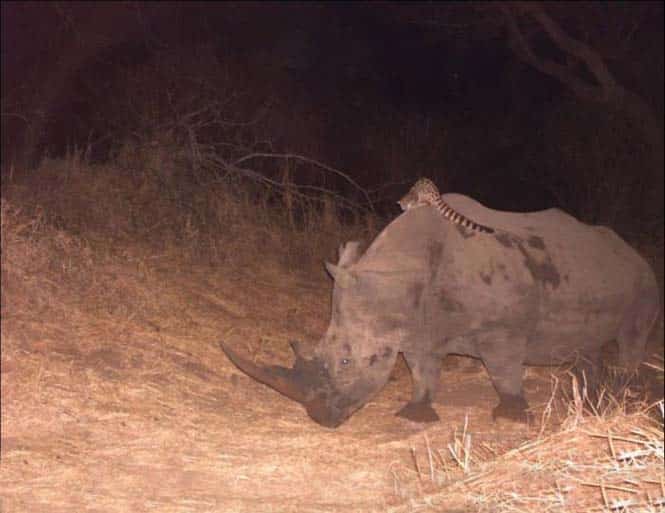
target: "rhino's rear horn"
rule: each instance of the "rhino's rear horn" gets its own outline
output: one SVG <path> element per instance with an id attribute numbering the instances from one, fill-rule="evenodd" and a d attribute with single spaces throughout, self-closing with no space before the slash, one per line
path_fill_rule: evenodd
<path id="1" fill-rule="evenodd" d="M 294 370 L 279 366 L 260 367 L 249 360 L 241 356 L 220 341 L 219 344 L 221 348 L 232 362 L 241 370 L 254 379 L 269 386 L 289 398 L 301 403 L 305 403 L 307 396 L 304 384 L 297 374 Z M 296 347 L 293 348 L 299 358 Z"/>

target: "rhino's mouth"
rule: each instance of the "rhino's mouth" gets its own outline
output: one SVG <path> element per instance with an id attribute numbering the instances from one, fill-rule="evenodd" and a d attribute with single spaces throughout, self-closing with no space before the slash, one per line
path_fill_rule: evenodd
<path id="1" fill-rule="evenodd" d="M 325 427 L 336 428 L 348 418 L 353 410 L 344 405 L 345 401 L 341 397 L 332 384 L 330 377 L 322 361 L 316 358 L 307 359 L 302 356 L 296 343 L 290 344 L 296 356 L 296 361 L 291 369 L 276 365 L 261 367 L 240 355 L 220 341 L 220 347 L 234 364 L 241 370 L 254 379 L 269 386 L 289 398 L 303 404 L 311 418 Z"/>

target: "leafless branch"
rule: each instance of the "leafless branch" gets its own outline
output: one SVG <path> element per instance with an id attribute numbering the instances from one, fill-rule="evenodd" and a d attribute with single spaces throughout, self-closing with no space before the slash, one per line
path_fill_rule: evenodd
<path id="1" fill-rule="evenodd" d="M 369 209 L 340 195 L 329 189 L 316 186 L 291 184 L 292 189 L 290 192 L 293 196 L 310 201 L 323 201 L 323 198 L 319 198 L 299 192 L 305 190 L 314 191 L 322 193 L 326 196 L 334 198 L 336 202 L 351 210 L 360 211 L 367 211 Z M 211 159 L 218 164 L 218 167 L 223 169 L 230 173 L 234 173 L 245 177 L 262 184 L 281 190 L 287 186 L 284 183 L 270 178 L 262 174 L 251 169 L 238 167 L 228 163 L 218 158 Z M 213 183 L 221 181 L 223 179 L 217 179 Z"/>
<path id="2" fill-rule="evenodd" d="M 15 117 L 20 119 L 26 123 L 27 124 L 31 123 L 30 122 L 28 118 L 20 114 L 11 112 L 2 112 L 1 115 L 3 117 Z"/>
<path id="3" fill-rule="evenodd" d="M 354 180 L 347 174 L 314 159 L 300 155 L 294 154 L 261 153 L 254 153 L 242 157 L 236 160 L 233 164 L 235 166 L 252 159 L 259 158 L 277 158 L 291 160 L 297 160 L 309 163 L 340 176 L 360 191 L 365 198 L 371 211 L 375 211 L 368 193 Z"/>
<path id="4" fill-rule="evenodd" d="M 600 55 L 588 45 L 569 36 L 561 28 L 544 10 L 541 4 L 532 2 L 515 2 L 508 4 L 502 4 L 501 8 L 505 16 L 512 37 L 515 44 L 514 49 L 520 58 L 541 72 L 556 78 L 563 84 L 569 87 L 579 96 L 589 100 L 607 100 L 612 96 L 616 95 L 619 88 Z M 523 32 L 518 23 L 516 13 L 526 14 L 536 21 L 557 47 L 568 56 L 582 63 L 596 80 L 597 84 L 590 84 L 585 80 L 575 75 L 570 68 L 554 61 L 536 55 L 532 47 L 525 37 Z"/>

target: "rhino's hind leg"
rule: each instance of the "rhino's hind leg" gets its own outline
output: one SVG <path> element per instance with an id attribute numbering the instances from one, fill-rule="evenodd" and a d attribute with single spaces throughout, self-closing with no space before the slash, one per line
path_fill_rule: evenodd
<path id="1" fill-rule="evenodd" d="M 440 420 L 432 405 L 432 401 L 438 389 L 442 362 L 442 358 L 425 355 L 417 355 L 412 353 L 406 354 L 405 352 L 404 356 L 411 371 L 413 386 L 412 400 L 397 413 L 398 416 L 417 422 L 434 422 Z"/>
<path id="2" fill-rule="evenodd" d="M 520 346 L 525 347 L 526 341 L 521 339 L 514 339 L 510 353 L 505 351 L 506 345 L 498 343 L 494 344 L 480 345 L 480 353 L 493 385 L 499 396 L 500 402 L 493 410 L 493 420 L 502 417 L 525 423 L 531 418 L 528 410 L 529 406 L 524 397 L 522 387 L 523 363 L 523 351 L 518 350 Z"/>
<path id="3" fill-rule="evenodd" d="M 626 374 L 633 374 L 644 359 L 649 336 L 660 314 L 659 293 L 655 286 L 647 290 L 642 291 L 639 298 L 625 314 L 617 338 L 617 343 L 619 350 L 619 365 Z"/>
<path id="4" fill-rule="evenodd" d="M 602 389 L 603 382 L 605 378 L 604 373 L 604 368 L 600 349 L 592 351 L 588 350 L 582 354 L 578 355 L 577 360 L 572 370 L 577 382 L 581 396 L 589 398 L 595 403 Z"/>
<path id="5" fill-rule="evenodd" d="M 492 418 L 495 420 L 502 417 L 511 420 L 522 423 L 526 423 L 533 417 L 528 410 L 529 406 L 523 395 L 504 395 L 500 395 L 500 404 L 494 408 L 492 412 Z"/>
<path id="6" fill-rule="evenodd" d="M 649 392 L 650 388 L 647 376 L 637 372 L 646 355 L 646 350 L 649 338 L 660 315 L 659 294 L 658 290 L 655 286 L 641 291 L 632 305 L 624 313 L 616 340 L 618 351 L 618 359 L 602 369 L 602 373 L 598 373 L 598 378 L 595 384 L 592 380 L 588 393 L 589 397 L 594 403 L 602 396 L 599 392 L 606 391 L 616 397 L 622 396 L 628 388 L 641 395 Z"/>

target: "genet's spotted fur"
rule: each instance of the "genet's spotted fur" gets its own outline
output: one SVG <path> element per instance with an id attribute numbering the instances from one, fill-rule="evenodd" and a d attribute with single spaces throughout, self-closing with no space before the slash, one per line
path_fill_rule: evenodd
<path id="1" fill-rule="evenodd" d="M 432 181 L 426 178 L 420 178 L 403 198 L 401 198 L 398 202 L 404 211 L 417 207 L 426 205 L 430 205 L 434 207 L 440 212 L 442 216 L 454 223 L 473 230 L 488 233 L 494 233 L 494 229 L 478 224 L 457 212 L 443 200 L 437 187 Z"/>

